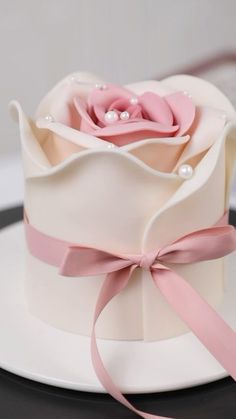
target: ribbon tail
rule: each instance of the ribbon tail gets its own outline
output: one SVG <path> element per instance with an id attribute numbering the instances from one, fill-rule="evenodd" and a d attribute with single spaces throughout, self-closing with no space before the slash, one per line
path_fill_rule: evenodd
<path id="1" fill-rule="evenodd" d="M 164 419 L 164 417 L 144 412 L 135 408 L 123 395 L 111 378 L 104 365 L 97 346 L 95 330 L 96 323 L 100 314 L 112 298 L 124 289 L 127 285 L 133 272 L 137 265 L 132 265 L 132 266 L 119 270 L 119 271 L 107 274 L 99 294 L 95 310 L 91 338 L 91 356 L 94 369 L 98 378 L 104 387 L 111 396 L 125 406 L 138 415 L 145 419 Z"/>
<path id="2" fill-rule="evenodd" d="M 230 375 L 236 380 L 236 333 L 198 293 L 191 285 L 175 272 L 167 268 L 163 267 L 158 269 L 153 269 L 151 273 L 155 284 L 170 305 L 209 351 Z"/>

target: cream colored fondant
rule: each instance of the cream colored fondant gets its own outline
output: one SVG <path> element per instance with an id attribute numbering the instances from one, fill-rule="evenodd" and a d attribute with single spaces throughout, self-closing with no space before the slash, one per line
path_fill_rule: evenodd
<path id="1" fill-rule="evenodd" d="M 88 151 L 79 155 L 64 166 L 55 169 L 49 174 L 26 178 L 25 207 L 31 223 L 41 231 L 50 235 L 69 241 L 97 247 L 112 251 L 134 253 L 140 251 L 145 228 L 150 219 L 156 212 L 173 194 L 184 181 L 178 176 L 158 173 L 146 166 L 135 157 L 117 149 L 116 151 L 106 150 Z"/>
<path id="2" fill-rule="evenodd" d="M 106 142 L 79 132 L 60 123 L 48 125 L 45 121 L 32 128 L 18 105 L 25 170 L 25 205 L 31 224 L 47 234 L 70 241 L 122 253 L 145 252 L 166 244 L 191 231 L 214 224 L 228 207 L 228 199 L 236 151 L 236 126 L 229 121 L 235 120 L 235 113 L 231 104 L 216 88 L 201 80 L 187 76 L 177 76 L 160 82 L 143 82 L 131 86 L 134 92 L 141 93 L 148 89 L 163 95 L 176 90 L 187 90 L 193 97 L 198 106 L 209 106 L 219 110 L 212 121 L 214 136 L 210 139 L 207 135 L 208 149 L 192 148 L 189 140 L 184 148 L 187 158 L 194 162 L 195 167 L 193 177 L 186 182 L 174 173 L 162 173 L 153 161 L 153 152 L 148 152 L 149 145 L 164 146 L 159 139 L 148 140 L 146 145 L 142 142 L 109 150 Z M 78 278 L 66 278 L 58 275 L 56 269 L 35 259 L 27 253 L 27 298 L 31 312 L 54 326 L 77 333 L 89 335 L 96 298 L 104 277 Z M 127 288 L 110 302 L 99 320 L 97 336 L 113 339 L 133 339 L 156 340 L 184 333 L 187 329 L 166 303 L 152 283 L 148 272 L 138 270 Z M 224 271 L 223 260 L 172 267 L 191 283 L 213 306 L 217 306 L 221 299 L 223 291 Z M 48 137 L 49 131 L 82 147 L 87 145 L 88 149 L 68 155 L 58 163 L 42 158 L 43 145 Z M 51 109 L 51 101 L 58 97 L 63 81 L 47 97 L 41 104 L 38 116 L 42 117 L 45 110 Z M 222 122 L 217 125 L 222 111 L 226 114 L 227 124 L 221 130 Z M 37 141 L 40 132 L 40 147 L 31 145 Z M 181 155 L 175 150 L 175 158 L 180 159 Z M 210 132 L 204 129 L 202 135 Z M 185 141 L 180 140 L 182 148 Z"/>

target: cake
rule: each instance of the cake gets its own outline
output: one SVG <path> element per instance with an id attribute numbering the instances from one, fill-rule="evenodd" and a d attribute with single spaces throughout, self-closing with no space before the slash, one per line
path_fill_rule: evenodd
<path id="1" fill-rule="evenodd" d="M 102 339 L 155 341 L 175 337 L 192 330 L 232 376 L 236 376 L 235 366 L 232 360 L 236 355 L 236 334 L 216 313 L 223 296 L 225 283 L 224 256 L 236 249 L 235 229 L 227 224 L 230 190 L 236 153 L 236 113 L 231 103 L 216 87 L 201 79 L 186 75 L 176 75 L 160 81 L 145 81 L 124 86 L 106 83 L 95 76 L 85 73 L 75 73 L 60 81 L 41 101 L 33 118 L 27 117 L 18 102 L 11 102 L 11 113 L 19 122 L 25 180 L 25 226 L 27 246 L 25 258 L 25 295 L 30 313 L 54 327 L 77 334 L 91 336 L 92 358 L 96 373 L 106 389 L 117 399 L 143 417 L 158 417 L 138 411 L 109 385 L 97 350 L 93 325 L 96 321 L 96 336 Z M 226 350 L 219 342 L 227 338 Z"/>

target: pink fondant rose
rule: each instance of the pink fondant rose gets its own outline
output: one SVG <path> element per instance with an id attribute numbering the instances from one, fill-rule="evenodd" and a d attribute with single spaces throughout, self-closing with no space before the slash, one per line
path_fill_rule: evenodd
<path id="1" fill-rule="evenodd" d="M 34 129 L 32 135 L 36 135 L 40 147 L 41 159 L 54 166 L 76 154 L 99 149 L 125 153 L 150 168 L 160 172 L 177 173 L 181 165 L 186 164 L 195 168 L 200 161 L 218 138 L 228 119 L 228 114 L 225 114 L 225 100 L 221 99 L 222 94 L 213 87 L 202 80 L 187 76 L 177 75 L 161 81 L 145 81 L 121 87 L 110 83 L 103 85 L 103 81 L 95 76 L 85 73 L 77 73 L 67 77 L 56 85 L 44 98 L 39 105 L 34 118 L 30 123 Z M 17 103 L 16 107 L 25 124 L 27 119 Z"/>
<path id="2" fill-rule="evenodd" d="M 170 137 L 181 136 L 189 130 L 193 122 L 195 115 L 195 106 L 191 98 L 182 92 L 176 92 L 162 97 L 155 93 L 148 91 L 140 95 L 136 95 L 127 89 L 115 85 L 109 84 L 93 89 L 88 96 L 86 101 L 77 96 L 74 99 L 74 104 L 81 118 L 80 130 L 91 135 L 108 140 L 119 146 L 139 140 L 154 137 L 158 138 L 163 137 Z"/>

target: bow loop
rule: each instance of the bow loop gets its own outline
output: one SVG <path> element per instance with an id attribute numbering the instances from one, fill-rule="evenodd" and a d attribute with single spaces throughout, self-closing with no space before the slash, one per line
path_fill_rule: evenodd
<path id="1" fill-rule="evenodd" d="M 91 276 L 96 275 L 105 274 L 118 271 L 129 266 L 134 265 L 132 261 L 98 249 L 76 246 L 69 246 L 65 251 L 64 256 L 60 265 L 59 273 L 65 276 Z"/>

